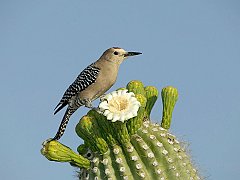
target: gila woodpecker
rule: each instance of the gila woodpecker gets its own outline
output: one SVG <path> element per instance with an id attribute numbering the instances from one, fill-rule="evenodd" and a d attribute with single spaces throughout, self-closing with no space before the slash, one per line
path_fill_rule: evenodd
<path id="1" fill-rule="evenodd" d="M 128 57 L 141 54 L 140 52 L 128 52 L 121 48 L 113 47 L 106 50 L 98 60 L 87 67 L 81 72 L 73 83 L 68 87 L 58 105 L 56 106 L 54 114 L 58 112 L 67 105 L 67 108 L 60 125 L 58 130 L 53 140 L 59 140 L 64 133 L 66 127 L 71 115 L 81 106 L 86 106 L 84 107 L 92 108 L 92 101 L 98 98 L 103 95 L 106 91 L 110 89 L 116 81 L 120 64 Z"/>

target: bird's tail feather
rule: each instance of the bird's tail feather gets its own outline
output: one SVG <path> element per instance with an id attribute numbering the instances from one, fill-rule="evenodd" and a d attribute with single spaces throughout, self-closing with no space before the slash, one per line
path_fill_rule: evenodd
<path id="1" fill-rule="evenodd" d="M 59 140 L 61 138 L 65 131 L 67 125 L 69 121 L 70 117 L 76 110 L 76 109 L 71 108 L 67 108 L 67 109 L 64 115 L 58 130 L 55 136 L 52 140 Z"/>
<path id="2" fill-rule="evenodd" d="M 55 108 L 54 111 L 55 109 L 54 115 L 67 105 L 68 103 L 65 102 L 63 103 L 60 102 Z"/>

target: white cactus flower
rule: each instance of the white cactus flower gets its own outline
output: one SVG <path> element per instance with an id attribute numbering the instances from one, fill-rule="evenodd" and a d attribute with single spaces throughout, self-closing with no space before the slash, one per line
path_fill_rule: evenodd
<path id="1" fill-rule="evenodd" d="M 135 98 L 135 94 L 131 92 L 127 92 L 127 90 L 117 90 L 119 91 L 114 91 L 106 95 L 102 98 L 101 97 L 101 101 L 99 105 L 100 112 L 105 116 L 107 117 L 107 119 L 113 122 L 119 121 L 123 122 L 127 120 L 136 116 L 137 116 L 137 112 L 140 106 L 140 102 Z"/>

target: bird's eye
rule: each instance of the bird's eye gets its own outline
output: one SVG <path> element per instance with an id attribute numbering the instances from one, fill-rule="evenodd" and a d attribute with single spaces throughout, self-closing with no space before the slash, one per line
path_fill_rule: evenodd
<path id="1" fill-rule="evenodd" d="M 114 53 L 114 55 L 118 55 L 119 54 L 116 50 Z"/>

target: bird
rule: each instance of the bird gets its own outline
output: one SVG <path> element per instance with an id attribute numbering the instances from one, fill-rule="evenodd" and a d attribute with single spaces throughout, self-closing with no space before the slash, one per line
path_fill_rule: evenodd
<path id="1" fill-rule="evenodd" d="M 93 101 L 102 96 L 115 84 L 118 74 L 120 64 L 126 59 L 131 56 L 139 55 L 143 53 L 137 52 L 128 52 L 121 48 L 117 47 L 113 47 L 106 50 L 101 56 L 98 60 L 88 66 L 80 73 L 72 84 L 68 88 L 63 95 L 60 101 L 57 105 L 54 110 L 55 110 L 54 115 L 66 106 L 67 108 L 63 117 L 61 123 L 55 136 L 52 140 L 59 140 L 63 135 L 65 131 L 67 125 L 71 116 L 79 107 L 84 106 L 88 108 L 93 108 L 92 101 Z"/>

